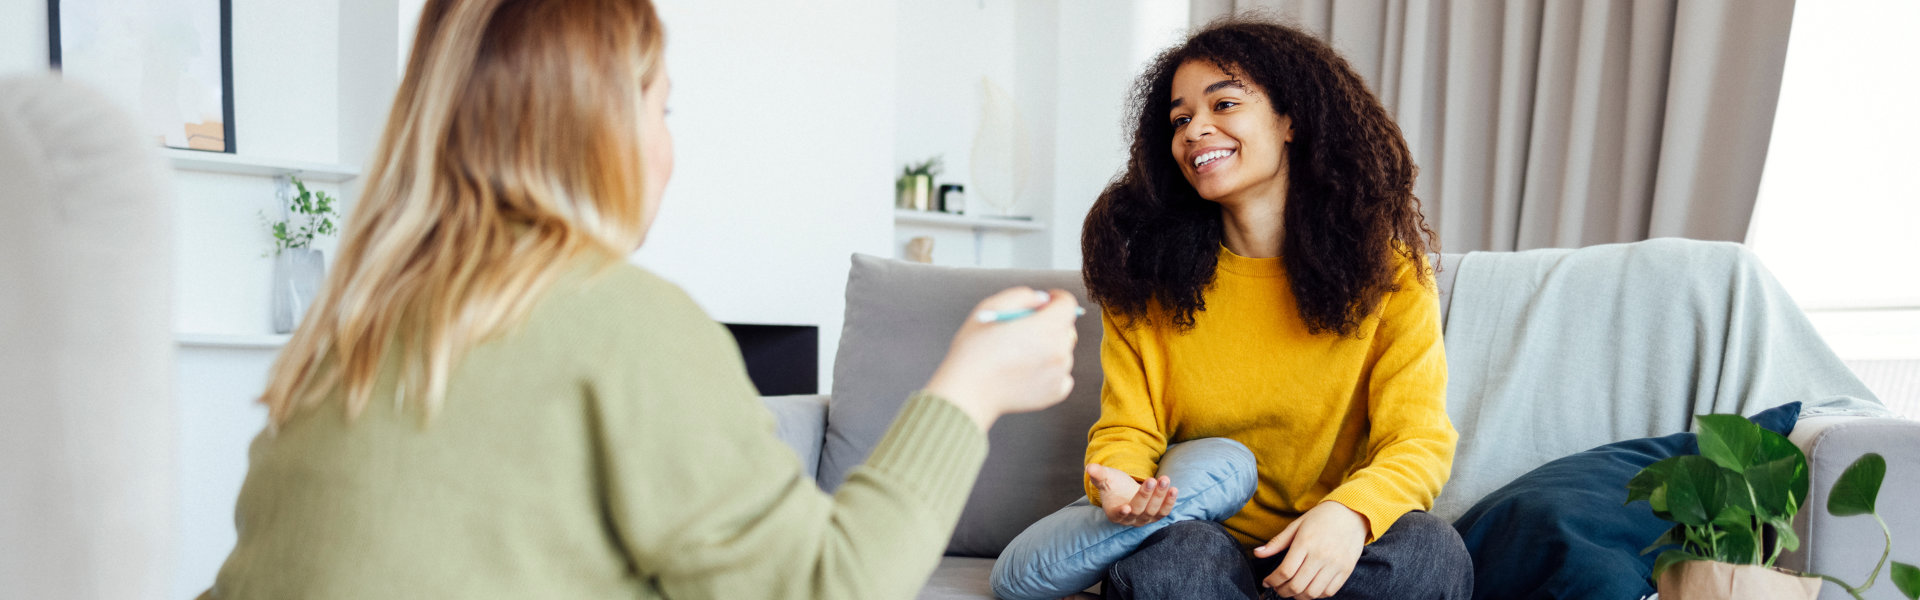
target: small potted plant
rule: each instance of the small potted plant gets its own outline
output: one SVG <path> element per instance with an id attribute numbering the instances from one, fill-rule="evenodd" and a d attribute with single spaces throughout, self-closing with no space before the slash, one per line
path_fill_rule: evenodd
<path id="1" fill-rule="evenodd" d="M 289 177 L 290 183 L 296 193 L 282 193 L 283 219 L 277 220 L 262 218 L 274 239 L 274 245 L 271 253 L 275 260 L 273 273 L 271 314 L 273 330 L 282 334 L 291 332 L 317 294 L 325 270 L 322 252 L 311 246 L 317 237 L 331 235 L 337 233 L 336 220 L 339 216 L 335 198 L 323 191 L 311 190 L 297 177 Z"/>
<path id="2" fill-rule="evenodd" d="M 905 166 L 902 174 L 897 183 L 897 206 L 900 208 L 927 211 L 932 209 L 933 185 L 934 178 L 941 170 L 941 158 L 936 156 L 918 163 L 910 163 Z"/>
<path id="3" fill-rule="evenodd" d="M 1698 454 L 1672 457 L 1647 466 L 1628 483 L 1628 503 L 1646 500 L 1656 516 L 1676 524 L 1642 553 L 1676 545 L 1657 556 L 1653 574 L 1661 600 L 1815 598 L 1823 580 L 1837 584 L 1856 599 L 1872 586 L 1891 554 L 1891 533 L 1876 511 L 1876 500 L 1887 467 L 1883 457 L 1869 452 L 1849 466 L 1834 483 L 1826 509 L 1835 516 L 1872 515 L 1887 536 L 1887 548 L 1866 581 L 1857 587 L 1829 575 L 1793 573 L 1773 566 L 1781 554 L 1800 547 L 1791 523 L 1810 492 L 1809 471 L 1804 453 L 1788 439 L 1736 415 L 1707 415 L 1699 417 Z M 1889 576 L 1905 598 L 1920 599 L 1920 568 L 1895 561 Z"/>

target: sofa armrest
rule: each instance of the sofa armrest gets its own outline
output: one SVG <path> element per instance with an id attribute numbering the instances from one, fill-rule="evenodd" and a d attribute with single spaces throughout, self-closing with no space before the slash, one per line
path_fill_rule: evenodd
<path id="1" fill-rule="evenodd" d="M 1809 497 L 1794 525 L 1801 540 L 1801 550 L 1783 556 L 1779 566 L 1833 576 L 1855 585 L 1862 584 L 1885 548 L 1886 539 L 1878 524 L 1869 516 L 1834 517 L 1825 509 L 1832 485 L 1849 465 L 1868 452 L 1880 453 L 1887 461 L 1887 473 L 1877 501 L 1877 512 L 1890 528 L 1894 546 L 1893 558 L 1910 563 L 1920 562 L 1920 422 L 1890 418 L 1844 417 L 1814 417 L 1799 421 L 1790 437 L 1808 456 L 1812 488 Z M 1866 598 L 1901 598 L 1884 571 Z M 1836 585 L 1827 582 L 1822 588 L 1821 599 L 1842 599 L 1850 597 Z"/>
<path id="2" fill-rule="evenodd" d="M 775 418 L 777 436 L 793 448 L 808 476 L 816 479 L 826 427 L 828 395 L 789 395 L 785 396 L 763 396 L 762 401 Z"/>

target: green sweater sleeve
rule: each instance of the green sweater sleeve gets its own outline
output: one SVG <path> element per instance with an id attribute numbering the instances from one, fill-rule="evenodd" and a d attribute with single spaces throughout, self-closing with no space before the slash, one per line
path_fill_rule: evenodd
<path id="1" fill-rule="evenodd" d="M 774 423 L 745 374 L 730 337 L 673 288 L 680 300 L 629 313 L 638 327 L 605 356 L 609 362 L 586 381 L 608 525 L 638 574 L 666 596 L 676 598 L 910 598 L 934 570 L 987 452 L 986 436 L 955 405 L 925 392 L 912 397 L 866 463 L 830 498 L 805 476 L 793 452 L 774 436 Z"/>

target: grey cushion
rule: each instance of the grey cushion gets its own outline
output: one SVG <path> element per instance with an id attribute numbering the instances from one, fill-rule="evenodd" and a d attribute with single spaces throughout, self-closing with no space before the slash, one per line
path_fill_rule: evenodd
<path id="1" fill-rule="evenodd" d="M 1024 285 L 1039 289 L 1064 289 L 1086 299 L 1078 271 L 950 268 L 854 255 L 848 283 L 845 324 L 838 351 L 819 476 L 823 488 L 831 492 L 867 457 L 910 393 L 924 384 L 943 358 L 954 333 L 980 299 L 1008 287 Z M 966 505 L 947 553 L 964 556 L 993 557 L 1030 524 L 1081 496 L 1086 433 L 1098 416 L 1102 377 L 1098 356 L 1101 331 L 1098 309 L 1088 306 L 1088 315 L 1079 319 L 1079 343 L 1075 351 L 1074 390 L 1063 403 L 1044 411 L 1000 418 L 990 434 L 990 454 Z"/>
<path id="2" fill-rule="evenodd" d="M 818 467 L 825 427 L 828 397 L 821 395 L 762 396 L 763 403 L 775 417 L 777 436 L 794 449 L 808 477 L 817 477 Z"/>

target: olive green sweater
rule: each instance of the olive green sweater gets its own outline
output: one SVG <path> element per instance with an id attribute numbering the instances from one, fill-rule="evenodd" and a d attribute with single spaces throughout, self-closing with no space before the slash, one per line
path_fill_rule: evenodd
<path id="1" fill-rule="evenodd" d="M 830 497 L 805 475 L 794 453 L 774 436 L 774 421 L 748 380 L 732 338 L 674 285 L 624 262 L 593 272 L 584 261 L 545 295 L 521 327 L 469 351 L 452 373 L 445 403 L 429 420 L 395 399 L 398 357 L 388 359 L 375 400 L 356 420 L 345 419 L 337 391 L 326 403 L 255 439 L 236 515 L 238 542 L 209 595 L 223 600 L 329 598 L 910 598 L 932 573 L 987 452 L 985 435 L 954 405 L 928 394 L 914 396 L 863 467 Z"/>

